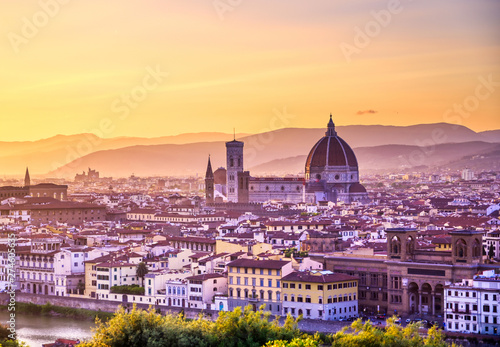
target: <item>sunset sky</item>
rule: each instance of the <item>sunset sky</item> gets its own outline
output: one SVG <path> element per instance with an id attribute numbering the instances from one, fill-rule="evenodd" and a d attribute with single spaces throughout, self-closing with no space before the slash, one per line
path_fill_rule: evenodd
<path id="1" fill-rule="evenodd" d="M 478 131 L 500 128 L 500 2 L 493 0 L 405 0 L 394 6 L 394 1 L 273 0 L 126 0 L 63 0 L 8 0 L 0 2 L 1 54 L 0 112 L 1 116 L 0 141 L 33 140 L 61 134 L 92 132 L 105 137 L 128 136 L 154 137 L 189 132 L 215 131 L 252 133 L 283 127 L 324 127 L 331 112 L 337 125 L 364 124 L 403 125 L 444 122 L 460 123 Z M 464 111 L 460 114 L 454 107 L 465 103 Z"/>

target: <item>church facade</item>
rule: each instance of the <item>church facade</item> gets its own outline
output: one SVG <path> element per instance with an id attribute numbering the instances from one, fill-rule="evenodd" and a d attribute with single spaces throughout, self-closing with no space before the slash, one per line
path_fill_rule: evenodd
<path id="1" fill-rule="evenodd" d="M 206 199 L 208 204 L 218 201 L 223 201 L 237 203 L 262 202 L 273 200 L 288 203 L 317 203 L 321 201 L 326 201 L 350 203 L 355 201 L 362 202 L 368 202 L 367 190 L 359 183 L 359 176 L 357 160 L 353 151 L 347 143 L 337 135 L 331 114 L 326 133 L 313 147 L 310 151 L 305 164 L 305 177 L 252 177 L 249 171 L 244 171 L 244 163 L 243 156 L 244 142 L 234 140 L 226 143 L 226 185 L 214 184 L 214 176 L 209 158 L 205 179 L 206 193 Z"/>
<path id="2" fill-rule="evenodd" d="M 58 200 L 67 200 L 67 195 L 68 185 L 58 185 L 51 183 L 42 183 L 34 185 L 31 185 L 31 182 L 28 167 L 25 174 L 24 186 L 0 186 L 0 200 L 2 200 L 13 197 L 16 198 L 23 198 L 27 196 L 36 197 L 51 197 Z"/>

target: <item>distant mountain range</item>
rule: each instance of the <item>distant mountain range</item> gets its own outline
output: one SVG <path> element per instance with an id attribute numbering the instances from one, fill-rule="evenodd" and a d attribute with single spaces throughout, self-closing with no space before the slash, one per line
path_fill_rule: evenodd
<path id="1" fill-rule="evenodd" d="M 102 176 L 124 177 L 133 174 L 144 176 L 192 175 L 204 173 L 209 153 L 214 167 L 225 166 L 225 141 L 232 140 L 233 134 L 215 133 L 200 133 L 154 138 L 123 137 L 103 139 L 91 134 L 64 136 L 60 135 L 47 139 L 30 142 L 0 142 L 0 174 L 22 176 L 27 165 L 31 173 L 53 177 L 73 177 L 77 173 L 91 167 L 100 171 Z M 467 165 L 485 161 L 498 166 L 500 155 L 500 130 L 496 130 L 477 133 L 463 126 L 439 123 L 401 127 L 395 126 L 336 126 L 337 133 L 355 150 L 362 173 L 371 170 L 389 170 L 424 166 Z M 305 157 L 315 142 L 324 135 L 325 129 L 286 128 L 254 135 L 237 134 L 237 139 L 245 142 L 245 168 L 250 169 L 252 175 L 273 174 L 277 175 L 301 173 L 304 169 Z"/>

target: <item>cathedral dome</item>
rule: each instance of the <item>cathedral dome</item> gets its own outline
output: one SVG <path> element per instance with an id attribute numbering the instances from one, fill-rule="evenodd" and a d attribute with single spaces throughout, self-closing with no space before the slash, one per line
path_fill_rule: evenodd
<path id="1" fill-rule="evenodd" d="M 365 187 L 362 184 L 358 183 L 353 183 L 349 189 L 349 193 L 365 193 L 367 192 Z"/>
<path id="2" fill-rule="evenodd" d="M 349 145 L 341 138 L 337 134 L 335 130 L 335 126 L 330 115 L 330 120 L 328 124 L 328 129 L 324 137 L 319 140 L 312 148 L 306 160 L 306 173 L 311 172 L 312 168 L 322 169 L 326 167 L 345 167 L 358 168 L 357 160 L 353 151 Z"/>

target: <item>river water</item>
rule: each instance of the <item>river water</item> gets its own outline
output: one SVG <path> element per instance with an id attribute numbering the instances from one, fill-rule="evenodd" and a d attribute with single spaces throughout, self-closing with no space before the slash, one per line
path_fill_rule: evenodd
<path id="1" fill-rule="evenodd" d="M 92 335 L 91 328 L 95 327 L 94 321 L 88 320 L 80 320 L 72 318 L 68 318 L 45 316 L 39 316 L 23 314 L 16 314 L 16 329 L 18 340 L 26 342 L 31 347 L 39 347 L 44 343 L 55 342 L 56 338 L 79 339 L 89 339 Z M 0 312 L 0 321 L 3 325 L 10 319 L 9 312 L 4 310 Z"/>

